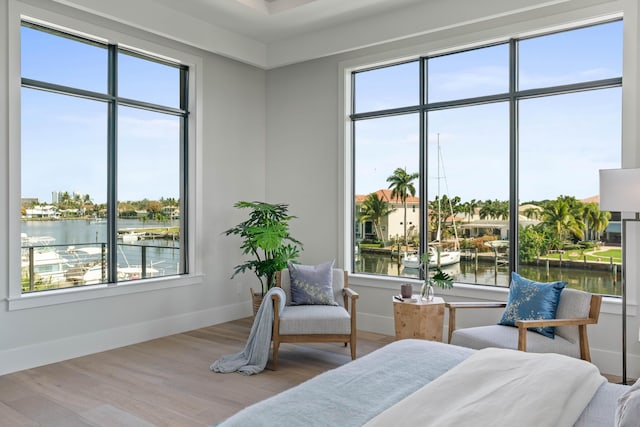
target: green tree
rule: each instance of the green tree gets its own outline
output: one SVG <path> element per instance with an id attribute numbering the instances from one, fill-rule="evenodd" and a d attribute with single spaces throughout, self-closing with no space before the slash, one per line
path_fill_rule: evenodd
<path id="1" fill-rule="evenodd" d="M 467 222 L 470 222 L 472 217 L 475 213 L 475 211 L 479 206 L 479 202 L 475 199 L 473 199 L 469 201 L 462 204 L 462 212 L 465 213 L 465 214 L 467 218 Z"/>
<path id="2" fill-rule="evenodd" d="M 489 200 L 485 200 L 481 205 L 479 215 L 481 219 L 502 219 L 506 220 L 509 216 L 509 201 Z"/>
<path id="3" fill-rule="evenodd" d="M 536 206 L 532 206 L 524 210 L 523 214 L 529 219 L 539 219 L 541 215 L 542 210 L 540 207 Z"/>
<path id="4" fill-rule="evenodd" d="M 611 216 L 610 212 L 604 211 L 600 211 L 598 204 L 593 202 L 584 205 L 583 214 L 583 218 L 586 228 L 585 235 L 585 239 L 592 240 L 598 240 L 601 234 L 607 227 Z"/>
<path id="5" fill-rule="evenodd" d="M 519 226 L 519 245 L 518 250 L 519 256 L 519 260 L 524 263 L 529 263 L 535 260 L 537 256 L 545 254 L 548 250 L 549 242 L 545 235 L 544 231 L 535 226 L 526 226 L 528 227 Z"/>
<path id="6" fill-rule="evenodd" d="M 404 244 L 407 245 L 407 199 L 411 194 L 412 198 L 416 194 L 416 190 L 413 181 L 419 177 L 419 173 L 407 173 L 405 169 L 401 168 L 397 168 L 392 175 L 387 178 L 387 180 L 390 184 L 388 188 L 392 190 L 391 197 L 402 202 L 404 214 L 404 219 L 403 223 L 404 231 Z"/>
<path id="7" fill-rule="evenodd" d="M 579 238 L 583 237 L 584 224 L 574 216 L 576 210 L 571 207 L 570 202 L 565 198 L 559 197 L 558 199 L 546 203 L 543 209 L 542 216 L 542 223 L 552 232 L 552 236 L 560 242 L 563 242 L 570 237 Z"/>
<path id="8" fill-rule="evenodd" d="M 376 193 L 370 193 L 361 205 L 360 216 L 360 221 L 370 221 L 373 223 L 375 232 L 378 240 L 382 240 L 383 238 L 382 232 L 380 224 L 381 220 L 386 217 L 392 212 L 396 210 L 389 205 L 389 204 Z"/>

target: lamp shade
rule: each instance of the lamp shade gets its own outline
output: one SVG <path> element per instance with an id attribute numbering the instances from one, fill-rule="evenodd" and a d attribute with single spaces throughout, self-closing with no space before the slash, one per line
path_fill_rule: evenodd
<path id="1" fill-rule="evenodd" d="M 599 175 L 600 189 L 599 193 L 600 199 L 600 210 L 604 211 L 625 212 L 640 212 L 640 168 L 626 169 L 604 169 L 599 171 Z"/>

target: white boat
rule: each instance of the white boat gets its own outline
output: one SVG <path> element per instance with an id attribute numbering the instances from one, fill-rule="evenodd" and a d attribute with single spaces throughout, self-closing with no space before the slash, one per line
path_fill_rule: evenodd
<path id="1" fill-rule="evenodd" d="M 69 261 L 63 257 L 52 247 L 44 246 L 52 243 L 55 239 L 47 236 L 39 237 L 29 237 L 23 233 L 21 239 L 23 244 L 21 255 L 21 267 L 23 277 L 28 278 L 31 264 L 33 264 L 33 283 L 57 284 L 65 281 L 65 273 L 69 266 Z"/>
<path id="2" fill-rule="evenodd" d="M 438 196 L 438 212 L 436 240 L 428 245 L 428 251 L 430 255 L 429 260 L 429 267 L 439 267 L 452 265 L 460 262 L 461 252 L 459 249 L 457 229 L 450 199 L 449 201 L 449 208 L 452 219 L 454 235 L 454 250 L 441 248 L 441 232 L 442 218 L 441 209 L 440 186 L 440 167 L 442 160 L 439 138 L 438 133 L 438 188 L 437 192 Z M 414 269 L 418 269 L 420 266 L 419 254 L 405 254 L 402 259 L 403 268 Z"/>
<path id="3" fill-rule="evenodd" d="M 459 263 L 460 259 L 461 251 L 457 250 L 446 250 L 440 251 L 434 246 L 430 245 L 428 248 L 430 256 L 429 259 L 429 267 L 441 267 Z M 418 254 L 412 253 L 414 254 L 405 254 L 402 259 L 403 268 L 416 269 L 420 268 L 420 260 Z"/>
<path id="4" fill-rule="evenodd" d="M 105 283 L 107 281 L 103 274 L 102 264 L 99 263 L 91 266 L 79 266 L 71 268 L 67 273 L 67 279 L 75 284 L 89 285 Z M 117 267 L 117 275 L 118 281 L 124 281 L 142 279 L 142 266 L 129 266 L 127 267 Z M 158 276 L 160 272 L 158 269 L 151 267 L 147 267 L 145 272 L 146 274 L 146 278 Z M 107 273 L 105 269 L 105 277 Z"/>
<path id="5" fill-rule="evenodd" d="M 121 238 L 121 239 L 124 244 L 133 243 L 137 242 L 144 234 L 145 233 L 139 232 L 130 231 L 125 233 L 121 233 L 118 237 Z"/>
<path id="6" fill-rule="evenodd" d="M 118 267 L 117 270 L 118 280 L 121 281 L 133 280 L 137 280 L 142 278 L 142 266 L 129 266 L 127 267 Z M 159 276 L 158 275 L 160 271 L 152 267 L 146 267 L 146 278 Z"/>

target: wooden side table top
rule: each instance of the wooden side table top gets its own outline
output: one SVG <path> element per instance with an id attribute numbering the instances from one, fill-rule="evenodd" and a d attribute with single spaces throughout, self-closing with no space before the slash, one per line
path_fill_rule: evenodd
<path id="1" fill-rule="evenodd" d="M 399 301 L 394 297 L 393 299 L 394 305 L 397 304 L 424 305 L 445 304 L 444 298 L 438 297 L 434 297 L 432 301 L 423 300 L 420 295 L 414 294 L 411 299 L 406 299 L 403 301 Z"/>

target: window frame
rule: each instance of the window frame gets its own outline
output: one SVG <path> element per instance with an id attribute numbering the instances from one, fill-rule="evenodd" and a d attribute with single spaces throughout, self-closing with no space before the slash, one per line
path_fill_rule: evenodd
<path id="1" fill-rule="evenodd" d="M 518 221 L 518 118 L 517 105 L 520 100 L 617 87 L 622 88 L 622 77 L 610 78 L 531 89 L 520 90 L 516 87 L 518 78 L 517 43 L 524 40 L 624 20 L 620 14 L 599 20 L 580 23 L 574 23 L 552 31 L 537 31 L 519 37 L 515 36 L 465 47 L 454 47 L 431 54 L 415 56 L 392 61 L 385 61 L 375 65 L 355 66 L 342 68 L 347 76 L 344 89 L 346 126 L 349 130 L 345 139 L 345 167 L 352 172 L 345 176 L 350 177 L 350 182 L 345 183 L 345 205 L 351 208 L 345 210 L 345 226 L 348 231 L 345 235 L 345 264 L 355 271 L 355 258 L 353 251 L 356 239 L 354 226 L 356 209 L 355 200 L 355 150 L 356 144 L 354 128 L 356 121 L 419 112 L 421 121 L 420 132 L 420 176 L 418 180 L 421 215 L 420 238 L 420 248 L 426 247 L 429 224 L 426 220 L 428 190 L 426 173 L 427 155 L 425 148 L 426 132 L 428 128 L 427 115 L 431 111 L 499 102 L 508 102 L 509 106 L 509 238 L 512 247 L 517 247 L 519 226 Z M 509 92 L 447 101 L 428 102 L 426 70 L 430 59 L 461 52 L 508 43 L 509 57 Z M 391 109 L 355 113 L 356 101 L 355 73 L 408 63 L 413 61 L 420 61 L 420 104 Z M 509 271 L 518 271 L 518 251 L 509 251 Z M 369 278 L 392 279 L 392 276 L 358 273 Z M 495 285 L 465 283 L 465 285 L 495 287 Z M 396 279 L 412 280 L 405 276 L 400 276 Z"/>
<path id="2" fill-rule="evenodd" d="M 202 58 L 184 51 L 170 47 L 166 40 L 154 36 L 143 39 L 128 32 L 111 30 L 107 22 L 99 25 L 25 4 L 15 0 L 9 0 L 9 7 L 9 153 L 8 254 L 9 268 L 7 273 L 9 290 L 8 309 L 13 310 L 134 293 L 160 290 L 174 287 L 202 283 L 201 242 L 195 237 L 202 226 L 202 208 L 194 202 L 202 198 L 202 156 L 198 155 L 202 150 L 202 124 L 199 118 L 202 108 L 202 100 L 197 95 L 197 88 L 202 87 Z M 182 255 L 186 274 L 153 278 L 130 282 L 115 282 L 83 287 L 59 289 L 23 294 L 20 281 L 20 225 L 21 173 L 20 158 L 21 152 L 20 121 L 21 109 L 20 104 L 21 80 L 20 60 L 21 54 L 20 33 L 23 20 L 32 23 L 79 37 L 115 45 L 123 51 L 137 53 L 180 65 L 188 68 L 187 116 L 186 131 L 181 137 L 180 145 L 186 144 L 186 156 L 181 155 L 180 162 L 184 167 L 180 184 L 181 192 L 181 202 L 187 214 L 183 216 L 182 244 L 186 242 Z"/>

